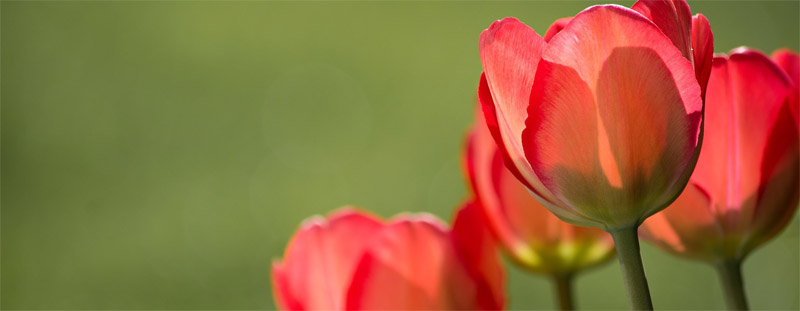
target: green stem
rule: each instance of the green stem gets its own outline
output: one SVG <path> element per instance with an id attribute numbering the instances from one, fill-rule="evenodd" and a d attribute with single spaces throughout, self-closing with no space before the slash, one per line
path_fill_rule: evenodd
<path id="1" fill-rule="evenodd" d="M 650 294 L 642 262 L 641 257 L 637 232 L 638 226 L 609 231 L 615 243 L 619 261 L 626 289 L 630 310 L 653 310 Z"/>
<path id="2" fill-rule="evenodd" d="M 556 287 L 556 293 L 558 298 L 559 308 L 561 310 L 574 310 L 574 305 L 572 291 L 572 274 L 562 274 L 560 275 L 556 275 L 553 277 Z"/>
<path id="3" fill-rule="evenodd" d="M 725 293 L 726 300 L 729 310 L 749 310 L 744 288 L 744 285 L 741 272 L 741 260 L 735 259 L 725 260 L 718 263 L 716 265 Z"/>

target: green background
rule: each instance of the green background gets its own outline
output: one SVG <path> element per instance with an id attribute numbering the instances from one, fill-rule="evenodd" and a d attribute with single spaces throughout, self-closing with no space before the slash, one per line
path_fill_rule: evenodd
<path id="1" fill-rule="evenodd" d="M 458 164 L 462 136 L 470 123 L 475 90 L 481 68 L 477 47 L 479 33 L 496 19 L 514 15 L 542 34 L 556 18 L 574 15 L 592 2 L 298 2 L 2 1 L 1 65 L 2 73 L 2 309 L 274 309 L 268 269 L 302 219 L 350 203 L 387 217 L 402 211 L 428 211 L 447 219 L 466 194 Z M 769 52 L 784 45 L 798 50 L 800 4 L 796 1 L 764 2 L 691 1 L 693 12 L 703 12 L 711 21 L 718 53 L 746 44 Z M 790 227 L 745 262 L 745 276 L 752 307 L 759 309 L 798 309 L 798 220 L 793 220 Z M 722 309 L 722 294 L 710 266 L 679 260 L 645 244 L 643 255 L 656 307 L 664 309 Z M 578 306 L 589 309 L 618 309 L 627 307 L 618 266 L 615 262 L 583 274 L 577 281 Z M 554 308 L 549 282 L 509 265 L 510 307 L 516 309 Z"/>

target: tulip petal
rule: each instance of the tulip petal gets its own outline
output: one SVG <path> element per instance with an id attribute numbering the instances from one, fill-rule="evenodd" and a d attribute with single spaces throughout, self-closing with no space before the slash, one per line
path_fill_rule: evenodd
<path id="1" fill-rule="evenodd" d="M 456 250 L 443 226 L 434 221 L 404 216 L 392 221 L 385 229 L 373 237 L 373 242 L 360 261 L 348 292 L 346 305 L 348 310 L 437 310 L 474 309 L 477 289 L 468 272 L 459 262 Z"/>
<path id="2" fill-rule="evenodd" d="M 637 202 L 643 206 L 670 203 L 686 184 L 678 181 L 690 176 L 698 145 L 698 133 L 702 115 L 700 109 L 687 113 L 682 104 L 685 99 L 701 103 L 698 86 L 694 80 L 681 88 L 676 85 L 667 67 L 653 50 L 638 48 L 617 49 L 607 59 L 598 82 L 597 93 L 599 113 L 607 133 L 611 153 L 621 178 L 620 186 L 629 185 L 633 193 L 633 202 Z M 671 193 L 670 197 L 658 197 L 654 201 L 636 195 L 638 185 L 657 194 Z M 688 88 L 696 91 L 690 99 L 682 98 L 680 89 Z M 643 75 L 638 70 L 648 72 Z M 638 62 L 640 66 L 632 65 Z"/>
<path id="3" fill-rule="evenodd" d="M 764 152 L 769 146 L 769 138 L 766 134 L 775 126 L 789 90 L 790 82 L 786 74 L 764 55 L 756 51 L 745 49 L 737 49 L 727 59 L 723 56 L 715 57 L 708 87 L 705 134 L 708 138 L 705 142 L 691 181 L 708 190 L 726 231 L 731 232 L 743 232 L 743 227 L 752 217 L 756 201 L 749 197 L 756 194 L 763 179 L 774 172 L 777 162 L 765 156 Z M 786 147 L 796 145 L 796 130 L 783 134 L 782 144 Z M 767 165 L 763 168 L 757 164 Z"/>
<path id="4" fill-rule="evenodd" d="M 481 60 L 484 70 L 479 91 L 479 96 L 487 123 L 493 136 L 503 152 L 509 167 L 514 167 L 512 172 L 534 192 L 545 200 L 552 202 L 553 198 L 541 184 L 525 159 L 521 135 L 524 128 L 529 96 L 538 63 L 541 57 L 541 52 L 546 43 L 533 29 L 514 18 L 506 18 L 492 24 L 488 29 L 482 32 L 479 42 Z"/>
<path id="5" fill-rule="evenodd" d="M 525 176 L 518 168 L 509 152 L 509 150 L 503 140 L 495 107 L 491 92 L 489 88 L 485 73 L 482 72 L 479 85 L 478 94 L 484 122 L 481 122 L 491 134 L 492 137 L 502 153 L 506 164 L 514 175 L 527 187 L 536 191 L 527 180 Z M 528 165 L 523 163 L 524 167 L 529 167 Z"/>
<path id="6" fill-rule="evenodd" d="M 541 51 L 545 44 L 544 40 L 531 28 L 514 18 L 506 18 L 495 22 L 487 29 L 482 32 L 479 40 L 480 54 L 486 80 L 496 111 L 496 116 L 499 123 L 506 126 L 500 128 L 503 139 L 514 155 L 522 155 L 522 146 L 520 140 L 520 134 L 524 128 L 525 116 L 528 99 L 538 63 L 541 56 Z"/>
<path id="7" fill-rule="evenodd" d="M 541 176 L 543 184 L 555 193 L 567 186 L 562 183 L 570 181 L 557 180 L 558 176 L 551 171 L 559 167 L 567 167 L 571 170 L 579 172 L 581 176 L 591 176 L 595 166 L 597 143 L 597 128 L 595 116 L 585 112 L 595 110 L 594 99 L 588 85 L 580 79 L 575 70 L 561 65 L 554 64 L 540 67 L 538 76 L 545 82 L 535 84 L 531 97 L 530 116 L 528 120 L 528 127 L 523 134 L 523 140 L 538 148 L 526 148 L 529 160 L 537 174 Z M 557 215 L 579 222 L 580 218 L 572 217 L 570 212 Z M 586 222 L 601 224 L 601 220 L 589 218 Z M 558 85 L 548 90 L 542 86 Z M 561 130 L 568 126 L 571 130 Z M 591 182 L 583 179 L 582 183 Z M 577 209 L 571 212 L 580 213 Z M 569 167 L 564 163 L 569 161 Z"/>
<path id="8" fill-rule="evenodd" d="M 291 279 L 287 274 L 283 265 L 279 261 L 274 261 L 272 268 L 272 282 L 273 294 L 276 306 L 281 310 L 304 310 L 303 302 L 294 295 L 291 284 Z"/>
<path id="9" fill-rule="evenodd" d="M 669 39 L 651 22 L 632 10 L 615 5 L 593 6 L 579 14 L 548 44 L 538 68 L 533 88 L 523 140 L 527 158 L 536 174 L 550 191 L 561 195 L 560 199 L 576 208 L 572 212 L 582 211 L 588 225 L 598 222 L 613 226 L 632 225 L 663 208 L 678 195 L 688 179 L 696 155 L 703 103 L 700 97 L 700 89 L 689 61 L 682 56 Z"/>
<path id="10" fill-rule="evenodd" d="M 704 97 L 706 87 L 711 68 L 711 63 L 713 56 L 713 36 L 707 19 L 701 13 L 691 17 L 690 7 L 685 0 L 640 0 L 631 7 L 655 23 L 664 34 L 668 36 L 675 46 L 681 51 L 682 55 L 693 63 L 697 81 L 700 85 L 702 98 Z"/>
<path id="11" fill-rule="evenodd" d="M 572 19 L 572 17 L 565 17 L 557 20 L 552 24 L 551 25 L 546 32 L 544 38 L 545 41 L 549 43 L 550 39 L 563 29 Z"/>
<path id="12" fill-rule="evenodd" d="M 273 268 L 273 281 L 276 300 L 281 307 L 288 310 L 340 310 L 345 306 L 344 301 L 346 290 L 358 262 L 369 241 L 383 226 L 379 221 L 372 217 L 347 208 L 337 211 L 326 220 L 317 217 L 307 220 L 289 243 L 282 263 L 274 263 Z"/>
<path id="13" fill-rule="evenodd" d="M 796 53 L 788 49 L 779 49 L 774 52 L 772 56 L 773 61 L 786 72 L 793 83 L 792 93 L 789 97 L 791 113 L 796 122 L 800 126 L 800 56 Z"/>
<path id="14" fill-rule="evenodd" d="M 800 134 L 797 130 L 796 121 L 793 117 L 788 102 L 781 107 L 776 120 L 772 128 L 769 132 L 767 145 L 761 163 L 761 178 L 753 215 L 748 224 L 751 229 L 744 242 L 740 251 L 741 254 L 746 254 L 755 248 L 776 235 L 787 226 L 798 207 L 800 196 Z"/>
<path id="15" fill-rule="evenodd" d="M 654 23 L 672 42 L 681 52 L 686 59 L 693 61 L 692 48 L 692 19 L 690 7 L 685 0 L 638 0 L 632 7 L 632 9 L 642 14 Z"/>
<path id="16" fill-rule="evenodd" d="M 704 100 L 709 77 L 711 72 L 714 47 L 713 46 L 713 35 L 708 21 L 703 14 L 696 14 L 692 19 L 692 47 L 696 78 L 701 88 L 702 97 Z"/>
<path id="17" fill-rule="evenodd" d="M 478 289 L 477 305 L 484 310 L 499 310 L 503 308 L 505 286 L 503 269 L 499 262 L 497 241 L 490 230 L 478 202 L 468 202 L 457 212 L 451 233 L 454 245 L 460 258 L 477 283 Z"/>

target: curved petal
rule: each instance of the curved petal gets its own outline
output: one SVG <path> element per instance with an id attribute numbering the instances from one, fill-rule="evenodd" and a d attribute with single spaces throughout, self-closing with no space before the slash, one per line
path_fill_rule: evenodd
<path id="1" fill-rule="evenodd" d="M 787 226 L 798 207 L 798 201 L 800 197 L 800 133 L 797 129 L 797 120 L 792 116 L 796 116 L 791 109 L 792 102 L 788 101 L 779 108 L 775 121 L 767 135 L 767 141 L 760 165 L 761 177 L 758 191 L 754 196 L 756 201 L 754 211 L 751 219 L 743 219 L 749 222 L 749 231 L 740 250 L 740 254 L 745 255 L 763 243 L 776 235 Z"/>
<path id="2" fill-rule="evenodd" d="M 340 310 L 344 308 L 345 293 L 357 264 L 369 241 L 384 226 L 377 219 L 346 207 L 331 214 L 327 220 L 317 217 L 306 220 L 289 243 L 282 263 L 273 263 L 273 274 L 274 294 L 279 306 L 289 310 Z"/>
<path id="3" fill-rule="evenodd" d="M 596 167 L 594 162 L 597 157 L 597 128 L 595 116 L 586 112 L 595 110 L 593 94 L 573 69 L 554 64 L 540 68 L 538 77 L 549 81 L 536 83 L 531 96 L 534 101 L 529 109 L 531 116 L 528 120 L 528 127 L 523 133 L 523 140 L 532 147 L 526 148 L 527 156 L 534 169 L 538 169 L 537 174 L 543 177 L 542 182 L 550 190 L 563 196 L 562 201 L 570 202 L 571 196 L 568 187 L 558 179 L 563 167 L 578 173 L 582 176 L 590 176 Z M 604 224 L 602 219 L 585 215 L 581 210 L 565 204 L 552 210 L 556 215 L 577 225 L 600 226 Z M 548 85 L 558 85 L 549 89 L 542 87 Z M 573 189 L 577 191 L 589 191 L 590 189 Z M 569 167 L 561 164 L 569 162 Z"/>
<path id="4" fill-rule="evenodd" d="M 686 59 L 693 62 L 692 47 L 692 19 L 690 7 L 685 0 L 638 0 L 631 8 L 640 13 L 652 21 L 671 41 Z"/>
<path id="5" fill-rule="evenodd" d="M 790 116 L 791 112 L 788 105 L 784 105 L 778 115 L 778 119 L 770 132 L 762 166 L 761 184 L 757 196 L 757 204 L 750 224 L 750 230 L 740 250 L 740 254 L 746 254 L 778 234 L 788 225 L 797 209 L 800 197 L 800 138 L 797 134 L 796 127 L 796 121 Z"/>
<path id="6" fill-rule="evenodd" d="M 498 247 L 497 242 L 491 231 L 478 202 L 467 202 L 458 210 L 453 223 L 451 234 L 457 253 L 477 284 L 479 294 L 477 304 L 479 309 L 490 310 L 503 310 L 505 286 L 504 272 L 498 257 Z"/>
<path id="7" fill-rule="evenodd" d="M 701 88 L 703 99 L 711 67 L 711 61 L 713 57 L 713 36 L 707 19 L 701 13 L 691 17 L 691 10 L 686 0 L 639 0 L 631 8 L 642 14 L 656 24 L 659 28 L 681 52 L 683 56 L 693 63 L 696 78 Z"/>
<path id="8" fill-rule="evenodd" d="M 790 105 L 789 107 L 796 123 L 800 126 L 800 58 L 797 53 L 785 48 L 774 51 L 772 55 L 773 61 L 786 72 L 793 83 L 792 93 L 789 97 Z"/>
<path id="9" fill-rule="evenodd" d="M 528 185 L 531 190 L 547 200 L 552 200 L 552 196 L 547 193 L 525 159 L 521 138 L 521 133 L 525 126 L 526 110 L 532 84 L 545 42 L 533 29 L 514 18 L 505 18 L 494 23 L 481 33 L 479 43 L 481 59 L 484 71 L 479 90 L 479 96 L 487 123 L 509 164 L 516 170 L 515 174 Z"/>
<path id="10" fill-rule="evenodd" d="M 433 310 L 478 309 L 477 303 L 479 294 L 478 287 L 465 267 L 459 263 L 459 258 L 448 233 L 441 224 L 433 220 L 400 216 L 375 236 L 373 242 L 360 260 L 347 295 L 347 310 Z"/>
<path id="11" fill-rule="evenodd" d="M 541 56 L 541 51 L 545 44 L 544 40 L 531 28 L 514 18 L 506 18 L 495 22 L 487 29 L 482 32 L 479 40 L 480 56 L 491 97 L 496 108 L 496 115 L 504 141 L 511 150 L 512 155 L 523 154 L 519 135 L 524 127 L 525 115 L 528 99 L 538 63 Z"/>
<path id="12" fill-rule="evenodd" d="M 572 19 L 572 17 L 565 17 L 557 20 L 552 24 L 551 25 L 546 32 L 544 38 L 545 41 L 549 43 L 550 39 L 563 29 Z"/>
<path id="13" fill-rule="evenodd" d="M 527 180 L 525 176 L 516 165 L 503 140 L 497 116 L 496 109 L 488 84 L 485 73 L 482 73 L 479 84 L 478 94 L 479 102 L 484 122 L 481 122 L 481 126 L 485 126 L 494 142 L 500 150 L 503 156 L 505 162 L 511 172 L 527 187 L 535 190 Z M 529 169 L 531 167 L 526 163 L 521 163 L 523 168 Z M 481 117 L 477 115 L 475 117 Z"/>
<path id="14" fill-rule="evenodd" d="M 547 188 L 573 209 L 564 212 L 588 220 L 577 224 L 603 223 L 608 228 L 638 224 L 646 217 L 665 207 L 679 194 L 692 171 L 697 151 L 703 105 L 700 95 L 700 89 L 689 61 L 682 56 L 669 39 L 650 21 L 630 9 L 613 5 L 593 6 L 579 14 L 547 46 L 538 67 L 532 92 L 523 139 L 526 156 L 536 174 Z"/>
<path id="15" fill-rule="evenodd" d="M 639 0 L 631 8 L 642 14 L 656 24 L 659 28 L 681 52 L 683 56 L 692 62 L 703 98 L 711 68 L 711 61 L 713 57 L 713 36 L 707 19 L 701 13 L 691 17 L 690 7 L 685 0 Z"/>
<path id="16" fill-rule="evenodd" d="M 703 14 L 696 14 L 692 19 L 692 47 L 696 78 L 701 88 L 702 96 L 704 100 L 709 77 L 711 72 L 714 47 L 713 46 L 713 35 L 708 21 Z"/>

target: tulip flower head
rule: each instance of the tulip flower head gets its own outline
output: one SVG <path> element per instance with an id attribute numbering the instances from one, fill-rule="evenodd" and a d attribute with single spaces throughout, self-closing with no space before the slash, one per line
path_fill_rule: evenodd
<path id="1" fill-rule="evenodd" d="M 715 57 L 707 94 L 706 127 L 706 138 L 697 166 L 685 191 L 670 207 L 648 220 L 641 230 L 641 236 L 668 251 L 686 257 L 713 262 L 730 259 L 742 260 L 754 249 L 774 236 L 784 228 L 797 208 L 800 188 L 798 145 L 800 140 L 797 130 L 795 86 L 787 74 L 766 56 L 755 50 L 742 48 L 731 51 L 730 56 L 720 55 Z"/>
<path id="2" fill-rule="evenodd" d="M 435 217 L 425 214 L 417 216 L 402 214 L 387 222 L 349 208 L 338 210 L 326 218 L 316 217 L 306 220 L 290 242 L 282 262 L 273 263 L 273 291 L 279 308 L 286 310 L 495 310 L 503 308 L 503 273 L 498 261 L 492 240 L 475 215 L 473 205 L 467 204 L 458 214 L 452 231 Z"/>
<path id="3" fill-rule="evenodd" d="M 611 229 L 637 226 L 647 217 L 666 207 L 681 192 L 693 169 L 700 148 L 703 104 L 702 96 L 713 51 L 710 28 L 702 14 L 692 17 L 685 1 L 639 1 L 630 9 L 615 5 L 592 6 L 572 18 L 559 20 L 543 38 L 532 29 L 514 18 L 497 21 L 480 35 L 480 53 L 484 70 L 479 95 L 489 128 L 512 171 L 548 209 L 565 221 L 578 225 Z"/>

